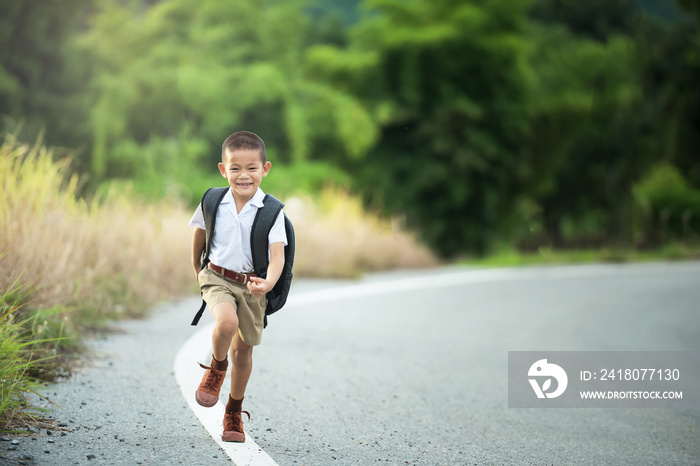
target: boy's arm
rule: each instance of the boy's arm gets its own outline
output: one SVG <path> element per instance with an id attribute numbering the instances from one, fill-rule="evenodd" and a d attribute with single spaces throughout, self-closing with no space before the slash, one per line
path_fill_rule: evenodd
<path id="1" fill-rule="evenodd" d="M 259 277 L 252 277 L 248 283 L 248 289 L 254 297 L 262 297 L 274 287 L 281 275 L 285 264 L 284 249 L 284 243 L 280 242 L 270 244 L 270 260 L 268 266 L 266 279 Z"/>
<path id="2" fill-rule="evenodd" d="M 202 255 L 205 245 L 206 239 L 206 230 L 194 227 L 192 242 L 192 257 L 191 255 L 193 269 L 194 269 L 196 279 L 198 280 L 198 275 L 201 269 L 201 265 Z"/>

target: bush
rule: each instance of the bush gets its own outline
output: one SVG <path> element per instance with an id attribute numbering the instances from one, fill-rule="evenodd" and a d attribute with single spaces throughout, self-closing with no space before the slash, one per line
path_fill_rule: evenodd
<path id="1" fill-rule="evenodd" d="M 652 247 L 672 241 L 696 242 L 700 236 L 700 190 L 694 189 L 674 166 L 664 164 L 653 169 L 646 178 L 636 185 L 633 191 L 636 203 L 635 222 L 635 228 L 637 244 L 643 247 Z"/>

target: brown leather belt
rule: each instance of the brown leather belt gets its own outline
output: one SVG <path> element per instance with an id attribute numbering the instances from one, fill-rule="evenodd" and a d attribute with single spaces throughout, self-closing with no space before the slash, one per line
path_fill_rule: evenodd
<path id="1" fill-rule="evenodd" d="M 229 279 L 244 285 L 248 282 L 251 277 L 257 277 L 256 273 L 240 273 L 220 267 L 210 262 L 209 261 L 208 266 L 212 271 Z"/>

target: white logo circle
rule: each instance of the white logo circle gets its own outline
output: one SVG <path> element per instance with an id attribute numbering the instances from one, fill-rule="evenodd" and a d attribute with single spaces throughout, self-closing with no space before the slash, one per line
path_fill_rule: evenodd
<path id="1" fill-rule="evenodd" d="M 530 378 L 529 381 L 538 398 L 555 398 L 561 395 L 565 390 L 568 384 L 568 378 L 566 373 L 563 368 L 555 364 L 548 363 L 546 359 L 542 359 L 535 362 L 530 368 L 528 372 L 528 377 L 537 377 L 541 378 L 546 377 L 541 386 L 536 379 Z M 557 381 L 556 389 L 551 392 L 547 391 L 551 388 L 552 377 Z"/>

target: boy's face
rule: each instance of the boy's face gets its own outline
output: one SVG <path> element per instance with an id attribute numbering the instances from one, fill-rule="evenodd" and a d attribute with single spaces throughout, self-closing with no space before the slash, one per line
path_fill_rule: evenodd
<path id="1" fill-rule="evenodd" d="M 266 177 L 271 167 L 271 162 L 262 163 L 260 152 L 258 150 L 242 149 L 231 151 L 227 150 L 223 162 L 218 164 L 220 172 L 228 181 L 232 189 L 234 196 L 247 201 L 254 195 L 260 185 L 263 177 Z"/>

